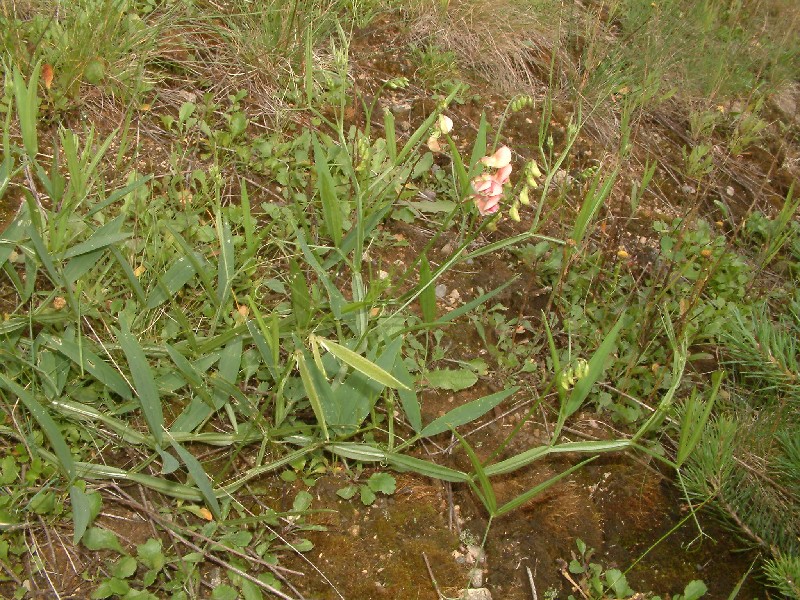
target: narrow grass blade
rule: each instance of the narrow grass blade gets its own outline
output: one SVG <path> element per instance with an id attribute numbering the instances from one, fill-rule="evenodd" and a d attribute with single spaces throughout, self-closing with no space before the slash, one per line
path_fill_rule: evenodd
<path id="1" fill-rule="evenodd" d="M 482 157 L 485 156 L 487 147 L 487 139 L 488 123 L 485 112 L 483 111 L 476 135 L 470 160 L 470 178 L 475 174 L 479 167 L 479 162 Z M 461 192 L 466 192 L 462 188 Z"/>
<path id="2" fill-rule="evenodd" d="M 116 190 L 104 200 L 94 205 L 86 214 L 86 218 L 90 217 L 116 202 L 122 198 L 134 192 L 147 183 L 153 178 L 152 174 L 135 179 L 123 187 Z"/>
<path id="3" fill-rule="evenodd" d="M 300 328 L 305 328 L 309 323 L 311 318 L 312 304 L 307 281 L 305 276 L 295 260 L 290 260 L 290 290 L 292 307 L 296 324 Z"/>
<path id="4" fill-rule="evenodd" d="M 335 454 L 344 458 L 361 462 L 381 462 L 386 460 L 387 454 L 384 450 L 368 444 L 352 442 L 338 442 L 325 445 L 326 449 Z"/>
<path id="5" fill-rule="evenodd" d="M 53 283 L 57 286 L 63 285 L 62 276 L 58 271 L 40 235 L 35 226 L 31 225 L 28 230 L 29 237 L 36 253 L 40 261 L 47 271 Z"/>
<path id="6" fill-rule="evenodd" d="M 601 187 L 601 173 L 599 172 L 594 178 L 576 219 L 571 237 L 578 245 L 582 240 L 586 233 L 588 226 L 611 191 L 616 180 L 618 172 L 616 168 L 607 178 Z"/>
<path id="7" fill-rule="evenodd" d="M 157 287 L 148 295 L 146 307 L 150 309 L 156 308 L 163 303 L 170 297 L 174 295 L 182 288 L 196 275 L 197 271 L 192 260 L 187 256 L 183 256 L 174 262 L 170 268 L 159 278 Z M 203 257 L 195 253 L 193 257 L 201 266 L 201 270 L 206 268 L 207 263 Z"/>
<path id="8" fill-rule="evenodd" d="M 175 441 L 170 438 L 170 443 L 186 466 L 189 473 L 200 492 L 204 500 L 214 516 L 217 520 L 221 520 L 221 512 L 219 504 L 213 489 L 212 484 L 200 462 L 194 456 Z"/>
<path id="9" fill-rule="evenodd" d="M 427 477 L 444 481 L 459 483 L 468 483 L 472 480 L 466 473 L 452 469 L 427 461 L 403 454 L 395 453 L 386 453 L 386 461 L 394 468 L 400 471 L 412 471 Z"/>
<path id="10" fill-rule="evenodd" d="M 515 471 L 532 463 L 549 454 L 551 450 L 551 446 L 539 446 L 523 452 L 504 460 L 485 467 L 486 476 L 493 476 L 505 474 Z"/>
<path id="11" fill-rule="evenodd" d="M 88 239 L 70 248 L 63 254 L 62 258 L 67 259 L 89 253 L 106 248 L 131 237 L 133 233 L 119 231 L 125 218 L 125 215 L 120 215 L 97 229 L 92 233 Z"/>
<path id="12" fill-rule="evenodd" d="M 333 341 L 314 336 L 317 342 L 329 352 L 343 362 L 377 382 L 387 387 L 394 389 L 408 389 L 406 385 L 402 383 L 396 378 L 388 372 L 371 361 L 356 353 L 344 346 Z"/>
<path id="13" fill-rule="evenodd" d="M 460 192 L 459 197 L 465 196 L 468 192 L 470 184 L 469 170 L 469 165 L 465 166 L 463 160 L 454 140 L 448 136 L 447 140 L 450 150 L 452 162 L 452 167 L 456 182 L 457 188 Z"/>
<path id="14" fill-rule="evenodd" d="M 527 502 L 545 491 L 553 485 L 595 459 L 595 456 L 585 460 L 555 476 L 535 486 L 526 492 L 521 494 L 497 509 L 496 514 L 498 517 L 515 510 Z"/>
<path id="15" fill-rule="evenodd" d="M 341 206 L 327 160 L 326 154 L 315 134 L 312 138 L 313 142 L 315 163 L 317 178 L 317 190 L 319 194 L 322 206 L 323 221 L 327 232 L 331 238 L 335 247 L 339 247 L 342 241 L 343 229 L 343 223 Z"/>
<path id="16" fill-rule="evenodd" d="M 483 397 L 458 407 L 450 411 L 446 414 L 430 423 L 420 432 L 420 437 L 429 437 L 455 428 L 472 421 L 482 416 L 499 404 L 518 390 L 518 385 L 514 387 Z"/>
<path id="17" fill-rule="evenodd" d="M 220 250 L 218 259 L 217 276 L 217 288 L 216 297 L 218 306 L 224 306 L 231 294 L 231 287 L 234 275 L 235 267 L 235 260 L 231 229 L 227 220 L 218 213 L 216 217 L 216 228 Z"/>
<path id="18" fill-rule="evenodd" d="M 409 423 L 414 431 L 418 433 L 422 430 L 421 407 L 415 390 L 412 377 L 403 361 L 399 360 L 396 365 L 395 370 L 398 379 L 406 387 L 398 389 L 398 395 L 400 399 L 403 410 Z"/>
<path id="19" fill-rule="evenodd" d="M 183 376 L 196 394 L 210 406 L 214 408 L 214 401 L 211 393 L 205 384 L 201 375 L 194 367 L 189 360 L 184 357 L 179 351 L 169 344 L 165 344 L 166 349 L 173 362 Z"/>
<path id="20" fill-rule="evenodd" d="M 295 351 L 295 359 L 305 389 L 316 418 L 326 440 L 330 439 L 328 431 L 324 412 L 321 400 L 310 369 L 302 350 Z"/>
<path id="21" fill-rule="evenodd" d="M 432 324 L 433 326 L 446 323 L 454 320 L 465 314 L 467 314 L 502 292 L 508 286 L 517 281 L 518 277 L 514 277 L 491 291 L 485 293 L 445 314 Z"/>
<path id="22" fill-rule="evenodd" d="M 240 201 L 242 212 L 242 223 L 244 230 L 246 252 L 248 256 L 254 256 L 257 250 L 255 238 L 255 222 L 252 215 L 249 195 L 245 180 L 241 178 L 240 183 L 241 188 Z"/>
<path id="23" fill-rule="evenodd" d="M 61 433 L 60 429 L 49 413 L 30 392 L 5 376 L 0 372 L 0 386 L 19 398 L 33 418 L 39 425 L 48 439 L 57 459 L 56 463 L 71 482 L 76 478 L 75 464 L 70 450 Z"/>
<path id="24" fill-rule="evenodd" d="M 154 376 L 145 354 L 137 339 L 133 335 L 130 330 L 126 315 L 121 315 L 119 320 L 120 328 L 117 335 L 120 346 L 125 354 L 132 376 L 136 393 L 139 399 L 146 422 L 151 433 L 159 446 L 163 446 L 163 437 L 164 419 L 161 402 L 156 386 Z"/>
<path id="25" fill-rule="evenodd" d="M 393 209 L 393 202 L 386 202 L 386 204 L 380 208 L 374 208 L 367 217 L 360 222 L 358 227 L 351 228 L 338 247 L 338 252 L 332 253 L 326 258 L 323 264 L 323 269 L 330 270 L 342 260 L 346 256 L 355 249 L 358 243 L 359 239 L 364 239 L 382 222 L 388 213 Z"/>
<path id="26" fill-rule="evenodd" d="M 38 61 L 31 74 L 29 84 L 26 85 L 22 75 L 15 66 L 13 74 L 13 82 L 14 94 L 21 135 L 26 153 L 30 160 L 35 160 L 38 153 L 38 136 L 37 132 L 39 100 L 37 96 L 39 76 L 42 62 Z"/>
<path id="27" fill-rule="evenodd" d="M 146 295 L 137 277 L 128 261 L 123 255 L 118 248 L 112 246 L 111 251 L 112 255 L 119 265 L 128 281 L 129 286 L 133 291 L 136 297 L 143 306 L 146 303 L 147 299 Z"/>
<path id="28" fill-rule="evenodd" d="M 124 378 L 115 370 L 89 348 L 85 342 L 79 346 L 76 342 L 47 334 L 42 334 L 42 340 L 46 346 L 62 354 L 71 360 L 83 370 L 89 373 L 113 392 L 125 400 L 132 400 L 131 390 Z"/>
<path id="29" fill-rule="evenodd" d="M 419 298 L 423 319 L 427 323 L 433 323 L 436 319 L 436 298 L 435 289 L 432 283 L 432 272 L 427 257 L 423 254 L 420 260 L 419 271 L 419 284 L 422 288 Z"/>
<path id="30" fill-rule="evenodd" d="M 472 465 L 482 493 L 478 495 L 491 517 L 497 516 L 497 501 L 495 493 L 486 473 L 483 466 L 472 448 L 461 435 L 452 429 L 452 433 L 456 436 L 462 447 L 465 451 Z"/>
<path id="31" fill-rule="evenodd" d="M 199 277 L 208 296 L 216 308 L 219 308 L 219 304 L 211 276 L 208 269 L 206 260 L 190 245 L 179 231 L 167 224 L 165 227 L 184 254 L 183 258 L 187 259 L 194 269 L 195 274 Z"/>
<path id="32" fill-rule="evenodd" d="M 73 485 L 69 487 L 70 502 L 72 510 L 73 530 L 73 543 L 78 544 L 85 533 L 92 519 L 92 509 L 89 495 L 77 485 Z"/>
<path id="33" fill-rule="evenodd" d="M 534 238 L 562 246 L 566 243 L 561 240 L 554 238 L 531 233 L 530 231 L 524 233 L 509 237 L 483 246 L 465 255 L 464 260 L 476 258 L 488 254 L 494 253 L 532 238 Z"/>
<path id="34" fill-rule="evenodd" d="M 389 159 L 393 165 L 397 165 L 396 127 L 393 113 L 389 110 L 385 110 L 384 115 L 384 133 Z"/>
<path id="35" fill-rule="evenodd" d="M 65 283 L 69 285 L 74 283 L 89 271 L 95 267 L 103 256 L 106 249 L 105 248 L 86 253 L 71 259 L 63 269 L 63 278 Z"/>
<path id="36" fill-rule="evenodd" d="M 625 321 L 627 313 L 623 312 L 612 329 L 606 336 L 589 361 L 587 373 L 582 377 L 578 379 L 569 396 L 561 405 L 558 420 L 553 435 L 553 441 L 557 440 L 563 426 L 568 418 L 577 411 L 588 396 L 593 386 L 600 378 L 604 371 L 608 358 L 615 347 L 618 335 Z"/>
<path id="37" fill-rule="evenodd" d="M 724 374 L 721 370 L 712 374 L 712 388 L 708 399 L 704 404 L 694 392 L 686 401 L 683 410 L 676 463 L 679 467 L 685 463 L 697 445 L 704 431 L 717 396 Z"/>
<path id="38" fill-rule="evenodd" d="M 329 298 L 330 306 L 334 316 L 338 319 L 342 318 L 343 306 L 348 303 L 341 292 L 331 280 L 327 272 L 319 263 L 316 256 L 306 242 L 304 233 L 298 229 L 295 233 L 298 244 L 300 247 L 307 264 L 309 265 L 325 288 Z"/>
<path id="39" fill-rule="evenodd" d="M 219 378 L 232 385 L 235 385 L 239 377 L 243 352 L 243 342 L 242 338 L 238 337 L 227 343 L 220 357 L 218 373 Z M 223 407 L 230 397 L 230 395 L 222 389 L 214 393 L 214 408 L 218 410 Z"/>
<path id="40" fill-rule="evenodd" d="M 2 231 L 2 238 L 0 238 L 0 265 L 3 265 L 8 259 L 19 241 L 21 240 L 31 224 L 27 204 L 22 204 L 16 216 L 11 223 L 9 223 L 4 231 Z"/>

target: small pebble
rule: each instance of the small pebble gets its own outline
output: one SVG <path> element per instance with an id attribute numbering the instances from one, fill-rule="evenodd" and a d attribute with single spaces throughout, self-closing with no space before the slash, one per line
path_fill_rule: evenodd
<path id="1" fill-rule="evenodd" d="M 440 284 L 436 286 L 435 290 L 435 294 L 438 299 L 442 299 L 445 297 L 447 290 L 446 285 L 442 284 Z"/>
<path id="2" fill-rule="evenodd" d="M 476 589 L 462 590 L 461 596 L 462 600 L 492 600 L 491 594 L 487 588 L 480 588 Z"/>

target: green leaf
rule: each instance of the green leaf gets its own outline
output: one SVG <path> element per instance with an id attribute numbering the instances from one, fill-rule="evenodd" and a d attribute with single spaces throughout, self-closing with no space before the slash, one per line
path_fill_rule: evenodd
<path id="1" fill-rule="evenodd" d="M 169 269 L 159 279 L 159 285 L 152 291 L 148 297 L 146 306 L 149 310 L 155 308 L 174 295 L 195 276 L 196 270 L 191 259 L 187 256 L 183 256 L 175 261 Z M 199 254 L 195 252 L 193 258 L 206 269 L 207 261 Z"/>
<path id="2" fill-rule="evenodd" d="M 130 585 L 125 581 L 115 577 L 104 580 L 92 594 L 91 599 L 104 599 L 113 596 L 127 596 L 130 591 Z"/>
<path id="3" fill-rule="evenodd" d="M 82 540 L 82 544 L 89 550 L 95 551 L 100 550 L 112 550 L 122 554 L 126 554 L 120 543 L 115 533 L 109 530 L 98 527 L 89 527 L 83 536 Z"/>
<path id="4" fill-rule="evenodd" d="M 307 280 L 305 276 L 295 260 L 291 259 L 289 264 L 290 270 L 290 284 L 292 308 L 297 326 L 303 328 L 308 325 L 312 314 L 312 304 Z"/>
<path id="5" fill-rule="evenodd" d="M 683 600 L 696 600 L 705 595 L 708 589 L 702 580 L 693 580 L 686 585 L 683 596 Z"/>
<path id="6" fill-rule="evenodd" d="M 82 489 L 76 485 L 72 485 L 69 490 L 72 509 L 73 527 L 74 531 L 73 538 L 73 543 L 78 544 L 85 533 L 88 527 L 99 512 L 99 505 L 101 498 L 99 493 L 87 493 Z M 97 511 L 92 510 L 97 505 Z"/>
<path id="7" fill-rule="evenodd" d="M 516 386 L 511 388 L 480 398 L 456 408 L 441 417 L 436 419 L 425 427 L 420 433 L 420 437 L 429 437 L 453 429 L 470 422 L 482 416 L 499 404 L 518 390 L 519 388 Z"/>
<path id="8" fill-rule="evenodd" d="M 146 542 L 137 546 L 137 555 L 140 561 L 147 567 L 154 570 L 159 571 L 166 565 L 166 559 L 162 550 L 162 543 L 159 539 L 149 538 Z"/>
<path id="9" fill-rule="evenodd" d="M 602 375 L 609 357 L 614 349 L 619 332 L 625 321 L 625 312 L 623 312 L 610 332 L 606 335 L 601 344 L 589 360 L 587 373 L 583 377 L 579 378 L 566 401 L 561 404 L 558 419 L 553 436 L 553 440 L 557 439 L 567 418 L 576 412 L 588 396 L 592 388 Z"/>
<path id="10" fill-rule="evenodd" d="M 157 390 L 153 373 L 145 354 L 137 339 L 133 336 L 130 330 L 127 317 L 123 314 L 119 317 L 120 330 L 116 333 L 119 343 L 126 357 L 139 401 L 150 432 L 158 445 L 163 445 L 163 438 L 164 418 L 160 398 Z"/>
<path id="11" fill-rule="evenodd" d="M 330 308 L 335 318 L 342 319 L 343 309 L 347 302 L 344 296 L 331 279 L 327 270 L 320 265 L 317 256 L 308 245 L 306 241 L 304 232 L 299 229 L 295 229 L 295 236 L 300 247 L 306 262 L 311 268 L 325 288 L 329 298 Z"/>
<path id="12" fill-rule="evenodd" d="M 614 592 L 617 599 L 623 599 L 632 594 L 633 592 L 629 586 L 625 575 L 618 569 L 610 569 L 605 572 L 605 577 L 607 584 Z"/>
<path id="13" fill-rule="evenodd" d="M 436 319 L 436 295 L 430 265 L 424 253 L 421 257 L 419 267 L 419 283 L 422 288 L 419 295 L 419 300 L 423 318 L 426 323 L 433 323 Z"/>
<path id="14" fill-rule="evenodd" d="M 225 584 L 215 586 L 211 594 L 211 600 L 237 600 L 238 596 L 236 590 L 232 586 Z"/>
<path id="15" fill-rule="evenodd" d="M 465 439 L 453 429 L 452 431 L 466 452 L 475 472 L 477 478 L 480 485 L 480 490 L 475 486 L 474 482 L 470 481 L 470 486 L 482 502 L 489 513 L 490 517 L 494 518 L 497 513 L 497 502 L 494 490 L 487 476 L 484 468 L 471 446 L 467 443 Z"/>
<path id="16" fill-rule="evenodd" d="M 35 160 L 38 153 L 38 138 L 37 129 L 39 100 L 37 96 L 39 76 L 42 64 L 41 59 L 34 67 L 30 79 L 29 85 L 26 85 L 22 75 L 15 66 L 13 70 L 13 88 L 16 104 L 16 110 L 20 126 L 20 130 L 26 153 L 30 160 Z"/>
<path id="17" fill-rule="evenodd" d="M 407 368 L 402 360 L 398 360 L 396 365 L 395 372 L 399 381 L 404 384 L 404 388 L 399 388 L 398 392 L 403 410 L 409 423 L 414 431 L 418 433 L 422 430 L 421 407 L 416 392 L 413 388 L 413 380 Z"/>
<path id="18" fill-rule="evenodd" d="M 360 500 L 364 506 L 369 506 L 373 504 L 376 499 L 376 494 L 367 486 L 360 486 Z"/>
<path id="19" fill-rule="evenodd" d="M 343 362 L 377 382 L 385 386 L 395 389 L 408 389 L 406 386 L 385 370 L 367 359 L 344 346 L 335 342 L 320 337 L 312 336 L 316 341 L 328 351 Z"/>
<path id="20" fill-rule="evenodd" d="M 336 494 L 340 497 L 346 500 L 352 499 L 359 490 L 359 486 L 351 484 L 347 486 L 336 491 Z"/>
<path id="21" fill-rule="evenodd" d="M 304 354 L 300 349 L 295 354 L 296 363 L 301 377 L 302 382 L 318 423 L 326 440 L 329 439 L 329 434 L 322 399 L 327 404 L 332 402 L 330 386 L 325 379 L 323 374 L 318 373 L 317 367 L 313 363 L 308 363 Z"/>
<path id="22" fill-rule="evenodd" d="M 71 360 L 81 368 L 89 373 L 113 392 L 125 400 L 129 400 L 133 397 L 130 388 L 124 378 L 113 368 L 97 355 L 89 349 L 88 344 L 85 340 L 80 346 L 72 340 L 53 336 L 48 334 L 42 334 L 42 340 L 46 346 L 62 354 Z"/>
<path id="23" fill-rule="evenodd" d="M 323 219 L 327 233 L 332 239 L 334 247 L 338 248 L 342 242 L 343 226 L 342 211 L 328 163 L 325 152 L 318 140 L 316 134 L 312 136 L 317 180 L 317 186 L 323 208 Z"/>
<path id="24" fill-rule="evenodd" d="M 115 577 L 122 579 L 127 579 L 135 573 L 137 568 L 137 563 L 136 559 L 130 556 L 127 556 L 122 558 L 117 562 L 114 565 L 112 573 Z"/>
<path id="25" fill-rule="evenodd" d="M 0 386 L 18 397 L 42 429 L 58 459 L 59 466 L 63 471 L 70 481 L 75 479 L 76 474 L 74 461 L 71 452 L 64 439 L 58 426 L 48 412 L 31 393 L 0 373 Z"/>
<path id="26" fill-rule="evenodd" d="M 124 214 L 119 216 L 100 227 L 92 233 L 88 239 L 83 242 L 71 247 L 63 254 L 62 259 L 66 259 L 101 250 L 131 237 L 132 233 L 119 231 L 125 218 Z"/>
<path id="27" fill-rule="evenodd" d="M 431 462 L 402 454 L 394 453 L 386 453 L 386 462 L 399 471 L 412 471 L 428 477 L 444 481 L 460 483 L 468 483 L 471 479 L 466 473 L 435 464 Z"/>
<path id="28" fill-rule="evenodd" d="M 0 232 L 0 266 L 2 266 L 9 258 L 16 245 L 23 237 L 30 224 L 30 216 L 27 204 L 22 204 L 19 209 L 16 216 L 11 223 L 8 224 L 4 230 Z"/>
<path id="29" fill-rule="evenodd" d="M 724 375 L 724 371 L 717 371 L 712 376 L 712 389 L 708 400 L 704 403 L 693 393 L 684 403 L 676 462 L 679 467 L 685 463 L 699 442 L 709 418 Z"/>
<path id="30" fill-rule="evenodd" d="M 460 391 L 468 388 L 472 386 L 478 381 L 478 377 L 472 370 L 466 369 L 440 369 L 431 371 L 426 374 L 425 378 L 430 386 L 435 388 L 456 391 Z"/>
<path id="31" fill-rule="evenodd" d="M 224 306 L 231 293 L 231 285 L 234 277 L 235 265 L 235 260 L 231 229 L 228 220 L 217 213 L 216 223 L 216 227 L 220 250 L 218 258 L 218 267 L 217 300 L 219 306 Z"/>
<path id="32" fill-rule="evenodd" d="M 394 477 L 388 473 L 375 473 L 369 477 L 367 483 L 368 487 L 374 492 L 378 493 L 379 492 L 388 495 L 394 494 L 396 487 L 396 481 Z"/>
<path id="33" fill-rule="evenodd" d="M 301 513 L 307 511 L 310 507 L 313 501 L 313 497 L 308 491 L 301 490 L 297 494 L 294 499 L 292 509 L 294 512 Z"/>
<path id="34" fill-rule="evenodd" d="M 214 516 L 219 521 L 221 517 L 221 513 L 219 504 L 213 490 L 212 484 L 209 478 L 201 464 L 195 457 L 174 440 L 170 439 L 170 443 L 186 466 L 188 471 L 202 495 L 206 503 Z"/>
<path id="35" fill-rule="evenodd" d="M 582 467 L 597 457 L 591 457 L 572 467 L 537 485 L 503 505 L 495 512 L 498 517 L 515 510 L 533 498 L 537 496 L 559 481 Z M 485 472 L 489 473 L 488 468 Z"/>

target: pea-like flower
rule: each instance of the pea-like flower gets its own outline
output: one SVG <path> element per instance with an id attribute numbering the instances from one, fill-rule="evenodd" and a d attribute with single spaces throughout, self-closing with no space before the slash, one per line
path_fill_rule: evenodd
<path id="1" fill-rule="evenodd" d="M 503 185 L 508 182 L 512 168 L 510 164 L 510 150 L 504 146 L 491 157 L 486 157 L 480 161 L 485 164 L 492 163 L 487 166 L 495 164 L 503 164 L 494 174 L 485 173 L 473 179 L 471 185 L 474 193 L 472 197 L 480 214 L 484 216 L 496 213 L 499 209 L 503 194 Z M 507 161 L 504 153 L 498 157 L 498 153 L 504 148 L 508 155 Z"/>
<path id="2" fill-rule="evenodd" d="M 495 168 L 503 168 L 509 165 L 511 161 L 511 150 L 506 146 L 500 146 L 493 155 L 483 157 L 480 161 L 484 166 Z"/>

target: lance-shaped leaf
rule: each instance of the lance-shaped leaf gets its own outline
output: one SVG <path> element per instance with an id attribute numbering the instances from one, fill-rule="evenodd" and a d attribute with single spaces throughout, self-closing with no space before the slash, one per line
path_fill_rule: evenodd
<path id="1" fill-rule="evenodd" d="M 119 320 L 120 324 L 120 329 L 117 335 L 119 343 L 127 359 L 133 380 L 135 392 L 140 401 L 143 413 L 149 429 L 158 445 L 162 446 L 163 436 L 164 419 L 162 408 L 153 373 L 144 352 L 137 339 L 131 333 L 126 315 L 121 315 Z"/>
<path id="2" fill-rule="evenodd" d="M 436 419 L 425 427 L 420 433 L 420 437 L 429 437 L 457 427 L 470 422 L 482 416 L 499 404 L 518 390 L 519 388 L 516 386 L 478 399 L 458 407 L 450 411 L 446 414 Z"/>
<path id="3" fill-rule="evenodd" d="M 316 341 L 329 352 L 343 362 L 377 382 L 393 389 L 410 389 L 388 372 L 376 364 L 342 345 L 324 338 L 313 336 Z"/>

